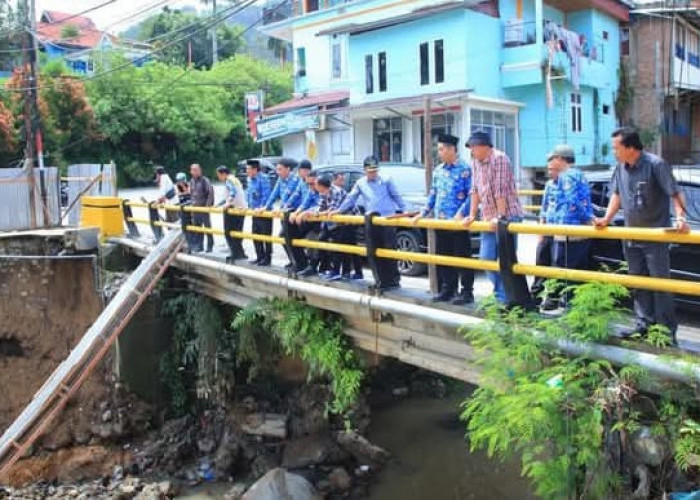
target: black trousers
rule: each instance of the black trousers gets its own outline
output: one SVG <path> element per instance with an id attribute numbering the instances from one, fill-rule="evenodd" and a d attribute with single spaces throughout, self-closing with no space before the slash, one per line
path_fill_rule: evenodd
<path id="1" fill-rule="evenodd" d="M 437 254 L 442 255 L 467 258 L 471 256 L 471 244 L 470 233 L 467 231 L 450 231 L 436 230 L 436 248 Z M 461 282 L 461 293 L 473 293 L 474 279 L 474 270 L 447 266 L 437 266 L 439 283 L 441 292 L 450 293 L 456 293 L 458 290 L 458 286 Z"/>
<path id="2" fill-rule="evenodd" d="M 376 262 L 378 278 L 376 285 L 380 287 L 399 286 L 400 282 L 400 275 L 397 261 L 392 259 L 376 258 Z M 377 248 L 396 249 L 396 228 L 392 227 L 378 226 L 372 226 L 372 237 Z"/>
<path id="3" fill-rule="evenodd" d="M 346 275 L 351 273 L 352 259 L 352 255 L 341 252 L 331 252 L 331 259 L 332 263 L 331 266 L 333 273 Z M 352 226 L 344 226 L 336 226 L 329 230 L 329 241 L 335 243 L 348 245 L 354 243 L 352 236 L 355 228 Z"/>
<path id="4" fill-rule="evenodd" d="M 285 245 L 285 250 L 291 262 L 293 262 L 297 271 L 301 271 L 308 267 L 309 263 L 309 260 L 304 248 L 300 247 L 294 247 L 288 248 Z M 319 232 L 320 225 L 317 223 L 307 223 L 305 222 L 300 225 L 290 223 L 288 226 L 289 230 L 289 237 L 292 239 L 305 239 L 310 232 Z M 284 238 L 286 234 L 283 227 L 279 235 Z"/>
<path id="5" fill-rule="evenodd" d="M 192 221 L 192 225 L 199 227 L 211 228 L 211 219 L 209 213 L 193 213 Z M 200 251 L 204 250 L 203 244 L 205 235 L 201 233 L 193 233 L 193 242 L 196 249 Z M 212 251 L 214 244 L 214 239 L 212 234 L 206 234 L 207 242 L 207 251 Z"/>
<path id="6" fill-rule="evenodd" d="M 252 219 L 252 230 L 254 234 L 269 236 L 272 236 L 273 220 L 268 218 L 254 217 Z M 263 261 L 267 262 L 271 261 L 272 255 L 272 243 L 268 242 L 254 241 L 254 245 L 258 261 Z"/>
<path id="7" fill-rule="evenodd" d="M 232 231 L 241 232 L 244 225 L 245 217 L 243 216 L 225 213 L 223 218 L 224 224 L 225 238 L 233 259 L 245 259 L 246 255 L 243 247 L 243 243 L 241 239 L 232 237 L 229 233 Z"/>
<path id="8" fill-rule="evenodd" d="M 673 297 L 670 293 L 633 289 L 634 307 L 638 327 L 647 328 L 655 324 L 665 325 L 670 331 L 672 336 L 675 337 L 678 324 L 673 301 Z M 670 278 L 670 260 L 669 245 L 664 243 L 636 243 L 624 242 L 624 251 L 629 269 L 629 274 L 662 278 Z"/>
<path id="9" fill-rule="evenodd" d="M 538 243 L 536 251 L 536 265 L 541 266 L 551 266 L 553 262 L 554 246 L 554 242 L 553 237 L 549 236 L 550 237 L 543 237 Z M 537 304 L 541 303 L 544 299 L 543 294 L 545 290 L 545 283 L 548 278 L 536 277 L 531 287 L 531 293 L 534 299 Z"/>

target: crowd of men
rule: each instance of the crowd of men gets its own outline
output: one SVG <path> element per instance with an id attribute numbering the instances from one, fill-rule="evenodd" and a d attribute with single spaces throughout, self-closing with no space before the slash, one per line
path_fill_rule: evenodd
<path id="1" fill-rule="evenodd" d="M 458 154 L 459 138 L 442 134 L 438 139 L 438 154 L 441 164 L 435 169 L 427 203 L 418 214 L 407 214 L 406 206 L 391 177 L 380 173 L 378 160 L 371 155 L 363 161 L 364 176 L 346 193 L 344 176 L 316 172 L 308 160 L 281 159 L 276 166 L 277 179 L 274 186 L 258 160 L 247 160 L 247 188 L 225 165 L 217 168 L 217 178 L 226 186 L 226 196 L 217 206 L 253 209 L 252 232 L 262 237 L 254 242 L 256 257 L 249 263 L 263 267 L 272 265 L 272 244 L 273 220 L 269 212 L 290 212 L 289 224 L 283 227 L 281 236 L 293 239 L 308 239 L 351 245 L 357 244 L 356 227 L 311 218 L 323 214 L 354 214 L 362 206 L 366 212 L 386 217 L 410 217 L 414 224 L 424 217 L 458 220 L 464 225 L 464 231 L 436 230 L 436 250 L 440 256 L 471 257 L 470 225 L 480 217 L 495 228 L 500 221 L 518 222 L 524 217 L 518 196 L 514 174 L 509 157 L 495 148 L 488 133 L 477 130 L 466 143 L 471 157 L 465 162 Z M 638 132 L 623 127 L 613 134 L 613 149 L 618 162 L 611 181 L 611 199 L 604 217 L 595 218 L 589 185 L 584 174 L 575 167 L 575 152 L 570 145 L 558 145 L 547 156 L 548 180 L 546 184 L 540 216 L 541 224 L 590 225 L 600 228 L 608 226 L 619 210 L 624 209 L 625 225 L 635 227 L 671 227 L 670 202 L 674 206 L 676 231 L 689 232 L 685 216 L 685 203 L 670 168 L 661 158 L 644 151 Z M 341 252 L 337 253 L 285 246 L 290 262 L 287 266 L 303 277 L 321 275 L 329 280 L 363 279 L 362 259 Z M 202 207 L 214 207 L 214 189 L 198 164 L 190 167 L 191 180 L 179 172 L 174 185 L 161 166 L 156 171 L 160 202 L 177 198 L 179 203 Z M 589 260 L 590 241 L 584 237 L 540 237 L 536 259 L 537 264 L 572 269 L 584 269 Z M 671 295 L 659 292 L 634 290 L 634 306 L 637 322 L 633 334 L 645 335 L 652 325 L 659 324 L 667 327 L 674 342 L 677 327 Z M 624 241 L 624 251 L 631 274 L 666 278 L 670 276 L 669 245 L 664 243 Z M 474 270 L 439 265 L 438 270 L 439 293 L 432 300 L 462 305 L 473 302 Z M 571 293 L 537 278 L 530 291 L 541 309 L 547 311 L 569 306 Z M 234 234 L 243 230 L 244 215 L 226 215 L 224 225 L 231 262 L 247 258 L 240 239 Z M 376 258 L 376 289 L 389 290 L 401 286 L 397 260 Z M 498 260 L 499 254 L 498 232 L 481 232 L 479 259 Z M 378 248 L 395 248 L 396 228 L 386 226 L 373 226 L 372 240 Z M 497 300 L 505 304 L 509 302 L 500 273 L 488 272 Z M 210 228 L 211 223 L 209 212 L 190 213 L 192 225 Z M 190 233 L 187 241 L 191 251 L 204 251 L 204 234 Z M 206 252 L 212 252 L 213 236 L 207 235 Z"/>

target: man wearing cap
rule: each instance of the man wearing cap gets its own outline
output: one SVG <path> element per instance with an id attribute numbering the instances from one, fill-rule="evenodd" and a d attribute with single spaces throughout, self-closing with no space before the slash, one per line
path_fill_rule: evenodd
<path id="1" fill-rule="evenodd" d="M 438 137 L 438 156 L 442 163 L 436 168 L 433 174 L 432 185 L 427 203 L 421 212 L 413 218 L 413 224 L 432 213 L 435 219 L 462 219 L 469 206 L 469 199 L 471 188 L 471 168 L 463 163 L 458 157 L 457 146 L 459 139 L 454 136 L 445 134 Z M 474 274 L 473 269 L 463 269 L 446 266 L 438 266 L 440 292 L 432 300 L 436 302 L 452 301 L 456 306 L 474 302 L 473 292 Z M 471 257 L 470 233 L 465 231 L 436 230 L 436 250 L 439 255 L 459 257 Z M 461 291 L 455 299 L 460 279 L 462 287 Z"/>
<path id="2" fill-rule="evenodd" d="M 548 156 L 548 160 L 557 172 L 557 179 L 552 199 L 553 207 L 548 216 L 548 223 L 560 225 L 582 225 L 591 224 L 593 219 L 593 211 L 589 184 L 582 172 L 573 166 L 575 162 L 575 152 L 571 146 L 563 144 L 556 146 Z M 554 236 L 554 263 L 556 267 L 571 269 L 584 269 L 587 265 L 590 246 L 588 238 Z M 563 293 L 560 300 L 556 291 L 544 303 L 543 308 L 550 310 L 560 305 L 566 307 L 571 295 L 570 292 Z"/>
<path id="3" fill-rule="evenodd" d="M 347 213 L 356 208 L 360 196 L 363 200 L 365 209 L 368 214 L 377 214 L 381 216 L 387 216 L 406 212 L 405 204 L 391 177 L 379 176 L 378 160 L 373 155 L 364 159 L 365 177 L 358 180 L 339 208 L 330 213 Z M 374 285 L 378 290 L 388 290 L 400 287 L 400 277 L 397 261 L 389 259 L 376 258 L 379 282 Z M 396 231 L 395 227 L 374 226 L 372 236 L 378 247 L 392 249 L 396 248 Z"/>
<path id="4" fill-rule="evenodd" d="M 202 167 L 198 164 L 192 164 L 190 168 L 191 179 L 190 182 L 190 190 L 192 201 L 192 205 L 196 207 L 212 207 L 214 204 L 214 192 L 213 187 L 209 179 L 202 174 Z M 211 228 L 211 218 L 209 213 L 194 213 L 192 219 L 192 224 L 198 227 Z M 198 233 L 194 233 L 192 239 L 195 246 L 194 251 L 203 252 L 204 234 Z M 207 253 L 213 252 L 214 241 L 213 234 L 207 234 Z"/>
<path id="5" fill-rule="evenodd" d="M 235 238 L 229 234 L 233 231 L 241 232 L 244 226 L 245 216 L 240 214 L 234 215 L 227 212 L 228 208 L 243 209 L 247 209 L 247 203 L 244 188 L 237 177 L 233 175 L 228 167 L 222 165 L 216 168 L 218 180 L 223 182 L 226 188 L 226 197 L 217 206 L 223 207 L 224 211 L 223 215 L 225 238 L 231 253 L 226 262 L 234 262 L 235 260 L 246 259 L 247 257 L 243 248 L 243 244 L 241 238 Z"/>
<path id="6" fill-rule="evenodd" d="M 611 197 L 605 216 L 595 220 L 596 227 L 603 228 L 610 224 L 621 207 L 624 211 L 625 225 L 631 227 L 646 227 L 671 228 L 670 206 L 672 201 L 675 213 L 674 230 L 686 234 L 690 229 L 686 220 L 686 203 L 671 169 L 663 159 L 644 150 L 639 134 L 631 128 L 622 128 L 613 133 L 612 147 L 618 162 L 610 184 Z M 650 327 L 656 324 L 664 325 L 670 331 L 671 341 L 675 344 L 677 327 L 672 294 L 635 289 L 633 293 L 637 327 L 630 334 L 646 335 Z M 662 278 L 670 278 L 670 264 L 669 243 L 634 241 L 624 241 L 623 246 L 630 274 Z"/>
<path id="7" fill-rule="evenodd" d="M 475 131 L 465 145 L 471 149 L 473 177 L 469 214 L 462 223 L 467 227 L 476 219 L 479 208 L 481 208 L 481 216 L 484 221 L 489 221 L 494 229 L 500 219 L 515 221 L 522 219 L 523 213 L 521 205 L 518 198 L 514 175 L 509 158 L 505 153 L 494 148 L 489 134 L 483 131 Z M 480 254 L 479 258 L 483 260 L 498 260 L 498 245 L 497 236 L 495 232 L 481 232 Z M 506 302 L 505 290 L 499 272 L 486 272 L 494 287 L 494 292 L 498 301 L 502 303 Z"/>
<path id="8" fill-rule="evenodd" d="M 263 209 L 271 193 L 270 180 L 266 173 L 262 172 L 259 160 L 255 159 L 249 159 L 246 163 L 246 173 L 248 180 L 246 194 L 247 202 L 249 209 L 258 210 Z M 256 258 L 249 263 L 256 265 L 267 266 L 271 264 L 272 250 L 272 243 L 258 241 L 254 241 L 254 245 L 256 253 Z M 254 234 L 266 236 L 272 236 L 273 221 L 269 218 L 252 216 L 252 230 Z"/>

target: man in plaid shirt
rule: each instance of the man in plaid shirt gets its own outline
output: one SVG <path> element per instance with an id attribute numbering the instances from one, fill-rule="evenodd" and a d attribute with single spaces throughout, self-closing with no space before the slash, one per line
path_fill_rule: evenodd
<path id="1" fill-rule="evenodd" d="M 523 215 L 522 208 L 518 199 L 514 175 L 509 158 L 505 153 L 494 148 L 489 133 L 481 131 L 475 131 L 465 145 L 471 149 L 473 176 L 470 213 L 463 221 L 464 227 L 469 227 L 476 219 L 480 207 L 482 220 L 491 222 L 494 232 L 482 232 L 479 258 L 483 260 L 498 260 L 498 242 L 495 230 L 499 219 L 514 221 L 520 221 Z M 499 302 L 506 303 L 506 298 L 503 283 L 498 272 L 486 272 L 494 287 L 494 292 Z"/>

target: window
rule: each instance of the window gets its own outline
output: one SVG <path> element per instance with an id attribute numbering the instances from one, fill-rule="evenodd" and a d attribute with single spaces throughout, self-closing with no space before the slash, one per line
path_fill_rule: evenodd
<path id="1" fill-rule="evenodd" d="M 602 33 L 602 37 L 605 41 L 609 40 L 609 32 L 607 31 L 603 31 Z"/>
<path id="2" fill-rule="evenodd" d="M 572 132 L 577 133 L 582 132 L 582 101 L 580 93 L 571 93 L 571 128 Z"/>
<path id="3" fill-rule="evenodd" d="M 685 61 L 686 57 L 686 46 L 685 33 L 686 35 L 685 27 L 680 23 L 676 25 L 675 42 L 675 53 L 676 57 L 684 61 Z"/>
<path id="4" fill-rule="evenodd" d="M 430 80 L 429 75 L 429 43 L 421 43 L 420 46 L 420 77 L 421 85 L 425 85 L 429 84 Z"/>
<path id="5" fill-rule="evenodd" d="M 87 71 L 91 73 L 94 71 L 94 63 L 92 59 L 89 59 L 87 63 Z"/>
<path id="6" fill-rule="evenodd" d="M 373 55 L 365 55 L 365 71 L 366 89 L 366 93 L 370 94 L 374 92 L 373 69 Z"/>
<path id="7" fill-rule="evenodd" d="M 333 39 L 331 49 L 332 59 L 331 63 L 332 71 L 332 79 L 338 79 L 342 78 L 342 49 L 341 44 L 339 40 Z"/>
<path id="8" fill-rule="evenodd" d="M 602 111 L 604 115 L 609 115 L 610 113 L 610 106 L 608 105 L 603 105 L 602 107 Z"/>
<path id="9" fill-rule="evenodd" d="M 374 120 L 374 152 L 380 162 L 393 162 L 400 163 L 402 160 L 402 150 L 403 146 L 402 135 L 402 118 L 384 118 Z"/>
<path id="10" fill-rule="evenodd" d="M 297 49 L 297 77 L 306 77 L 306 65 L 305 48 L 301 47 Z"/>
<path id="11" fill-rule="evenodd" d="M 515 161 L 516 145 L 516 115 L 511 113 L 494 112 L 489 110 L 472 109 L 470 113 L 470 121 L 471 119 L 470 131 L 473 132 L 480 130 L 485 131 L 491 135 L 493 143 L 496 148 L 505 152 L 513 162 Z"/>
<path id="12" fill-rule="evenodd" d="M 386 57 L 386 53 L 381 51 L 378 55 L 378 62 L 379 68 L 378 66 L 379 80 L 379 92 L 386 92 L 387 88 L 387 70 L 386 63 L 387 65 Z"/>
<path id="13" fill-rule="evenodd" d="M 621 48 L 620 46 L 621 55 L 626 56 L 630 55 L 630 32 L 629 28 L 621 28 L 620 33 L 620 40 Z"/>
<path id="14" fill-rule="evenodd" d="M 437 40 L 434 44 L 435 71 L 435 83 L 444 83 L 444 55 L 443 40 Z"/>

